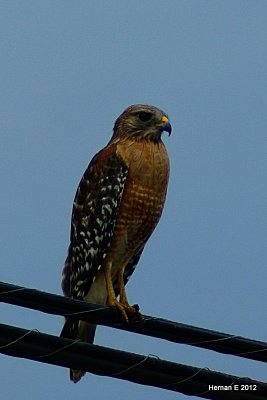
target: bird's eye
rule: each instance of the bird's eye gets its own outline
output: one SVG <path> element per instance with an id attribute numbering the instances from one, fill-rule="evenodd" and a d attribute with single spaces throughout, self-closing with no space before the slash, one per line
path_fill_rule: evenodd
<path id="1" fill-rule="evenodd" d="M 149 121 L 151 119 L 152 115 L 151 113 L 147 112 L 140 112 L 138 115 L 139 119 L 144 122 Z"/>

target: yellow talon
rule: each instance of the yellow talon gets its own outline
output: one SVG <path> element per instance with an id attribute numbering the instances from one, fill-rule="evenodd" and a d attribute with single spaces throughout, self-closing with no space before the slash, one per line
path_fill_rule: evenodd
<path id="1" fill-rule="evenodd" d="M 143 321 L 143 318 L 139 311 L 137 307 L 133 307 L 129 305 L 126 294 L 125 289 L 123 277 L 124 269 L 120 269 L 118 276 L 118 286 L 120 298 L 120 301 L 117 300 L 115 294 L 113 286 L 111 270 L 112 270 L 112 262 L 108 262 L 105 268 L 105 275 L 107 291 L 107 305 L 111 307 L 116 308 L 122 314 L 123 318 L 126 322 L 129 322 L 129 316 L 132 316 L 131 320 L 136 320 L 136 316 L 139 321 Z"/>
<path id="2" fill-rule="evenodd" d="M 115 298 L 116 299 L 109 299 L 108 304 L 109 307 L 115 308 L 122 314 L 123 318 L 126 322 L 129 322 L 129 319 L 126 310 L 125 306 L 123 305 Z"/>

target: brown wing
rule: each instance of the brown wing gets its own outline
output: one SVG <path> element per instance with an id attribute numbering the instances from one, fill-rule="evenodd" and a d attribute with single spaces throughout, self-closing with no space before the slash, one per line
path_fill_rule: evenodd
<path id="1" fill-rule="evenodd" d="M 128 169 L 122 159 L 117 155 L 113 146 L 109 146 L 101 151 L 93 158 L 83 176 L 77 190 L 74 202 L 72 214 L 70 243 L 68 254 L 63 272 L 63 276 L 62 287 L 65 295 L 74 298 L 83 299 L 88 292 L 98 271 L 100 270 L 108 249 L 116 221 L 116 217 L 123 191 L 125 182 L 127 177 Z"/>

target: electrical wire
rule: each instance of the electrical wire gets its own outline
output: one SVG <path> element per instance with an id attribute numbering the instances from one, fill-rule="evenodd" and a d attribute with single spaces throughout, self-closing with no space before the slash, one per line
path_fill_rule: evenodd
<path id="1" fill-rule="evenodd" d="M 50 314 L 57 315 L 69 316 L 94 323 L 149 336 L 167 340 L 175 343 L 179 343 L 211 350 L 225 354 L 230 354 L 236 356 L 263 362 L 267 362 L 267 343 L 249 339 L 240 336 L 228 334 L 163 319 L 144 315 L 144 323 L 122 323 L 120 315 L 114 310 L 53 294 L 0 282 L 0 301 L 7 303 L 40 311 Z"/>
<path id="2" fill-rule="evenodd" d="M 182 393 L 186 395 L 217 400 L 228 398 L 235 400 L 267 400 L 267 384 L 247 378 L 234 376 L 213 371 L 206 368 L 199 368 L 175 363 L 160 359 L 152 355 L 141 355 L 71 340 L 42 333 L 31 330 L 27 330 L 7 325 L 0 324 L 0 352 L 6 355 L 25 358 L 36 361 L 86 371 L 99 375 L 111 377 Z"/>

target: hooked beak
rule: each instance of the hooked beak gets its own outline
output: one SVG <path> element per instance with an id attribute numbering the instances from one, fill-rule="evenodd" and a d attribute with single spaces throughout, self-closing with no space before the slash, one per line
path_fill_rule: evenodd
<path id="1" fill-rule="evenodd" d="M 162 130 L 168 132 L 170 137 L 172 131 L 172 127 L 167 117 L 166 116 L 162 116 L 161 121 L 163 123 L 162 128 Z"/>

